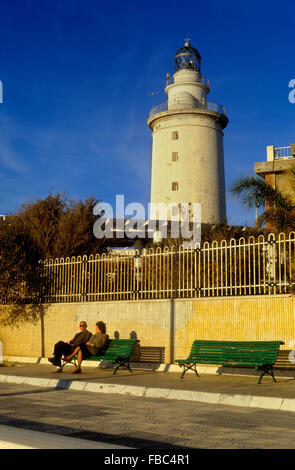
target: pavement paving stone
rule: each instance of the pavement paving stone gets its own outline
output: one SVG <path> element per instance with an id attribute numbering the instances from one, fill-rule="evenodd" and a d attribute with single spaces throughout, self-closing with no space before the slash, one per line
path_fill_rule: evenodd
<path id="1" fill-rule="evenodd" d="M 2 383 L 0 387 L 0 425 L 18 426 L 20 428 L 102 442 L 139 448 L 178 448 L 232 449 L 267 448 L 284 448 L 295 449 L 295 413 L 253 408 L 246 408 L 186 401 L 172 400 L 111 394 L 100 395 L 83 391 L 56 389 L 44 389 L 24 384 Z"/>
<path id="2" fill-rule="evenodd" d="M 124 449 L 131 449 L 127 447 L 96 442 L 85 440 L 77 440 L 77 438 L 73 438 L 66 436 L 55 435 L 26 429 L 21 429 L 10 426 L 6 426 L 0 425 L 0 449 L 78 449 L 107 449 L 111 450 Z"/>
<path id="3" fill-rule="evenodd" d="M 145 370 L 134 370 L 133 374 L 127 371 L 119 371 L 115 377 L 112 369 L 87 368 L 83 367 L 83 373 L 78 375 L 72 374 L 70 366 L 66 366 L 63 373 L 57 374 L 53 373 L 53 367 L 49 364 L 23 364 L 16 364 L 12 367 L 0 367 L 0 381 L 9 380 L 22 382 L 24 378 L 32 378 L 32 384 L 43 386 L 68 386 L 77 390 L 82 389 L 91 391 L 98 391 L 98 386 L 103 384 L 102 392 L 111 393 L 112 386 L 122 385 L 119 391 L 128 393 L 127 387 L 141 387 L 141 389 L 131 389 L 133 394 L 138 392 L 139 397 L 146 390 L 145 395 L 150 397 L 154 393 L 162 393 L 163 398 L 171 393 L 173 397 L 177 395 L 176 390 L 202 393 L 219 394 L 218 400 L 224 400 L 223 395 L 237 395 L 241 401 L 243 395 L 253 396 L 282 398 L 291 400 L 295 398 L 295 380 L 291 378 L 279 377 L 275 384 L 270 377 L 264 377 L 262 383 L 258 386 L 256 376 L 251 375 L 241 376 L 233 375 L 203 374 L 199 377 L 189 373 L 181 380 L 180 373 L 172 372 L 161 372 Z M 212 396 L 212 402 L 216 402 L 216 397 Z M 207 395 L 205 398 L 209 400 L 211 396 Z M 39 383 L 38 379 L 44 381 Z"/>

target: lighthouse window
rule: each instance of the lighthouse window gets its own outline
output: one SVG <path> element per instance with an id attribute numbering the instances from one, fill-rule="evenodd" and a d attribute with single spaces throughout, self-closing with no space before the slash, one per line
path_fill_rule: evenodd
<path id="1" fill-rule="evenodd" d="M 172 152 L 172 161 L 174 162 L 178 160 L 178 152 Z"/>
<path id="2" fill-rule="evenodd" d="M 178 189 L 178 182 L 172 182 L 172 191 L 177 191 Z"/>
<path id="3" fill-rule="evenodd" d="M 177 140 L 178 138 L 178 131 L 173 131 L 172 134 L 172 140 Z"/>

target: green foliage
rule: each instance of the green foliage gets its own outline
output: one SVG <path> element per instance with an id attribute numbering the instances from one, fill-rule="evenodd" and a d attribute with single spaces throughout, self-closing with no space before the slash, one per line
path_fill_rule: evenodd
<path id="1" fill-rule="evenodd" d="M 15 303 L 38 302 L 39 296 L 40 265 L 39 260 L 50 258 L 62 257 L 103 252 L 105 248 L 105 241 L 96 239 L 93 234 L 93 226 L 96 218 L 93 214 L 93 208 L 97 201 L 91 197 L 84 201 L 68 200 L 64 194 L 50 194 L 46 199 L 40 200 L 25 203 L 17 213 L 9 216 L 4 221 L 0 222 L 0 303 L 11 302 Z"/>
<path id="2" fill-rule="evenodd" d="M 267 235 L 271 231 L 264 228 L 255 227 L 239 226 L 232 226 L 225 223 L 218 224 L 202 224 L 201 231 L 201 248 L 205 242 L 211 243 L 214 241 L 220 242 L 223 240 L 230 241 L 228 240 L 232 239 L 238 240 L 243 237 L 247 239 L 251 236 L 257 237 L 262 234 Z M 175 239 L 171 238 L 168 233 L 168 237 L 163 239 L 161 242 L 155 245 L 151 239 L 148 244 L 145 245 L 146 248 L 155 248 L 155 246 L 159 246 L 163 249 L 166 247 L 172 248 L 171 247 L 179 248 L 183 243 L 189 241 L 181 237 Z"/>
<path id="3" fill-rule="evenodd" d="M 272 231 L 277 232 L 289 232 L 295 229 L 295 170 L 289 170 L 290 190 L 288 194 L 284 194 L 276 189 L 272 188 L 262 177 L 246 176 L 241 178 L 232 185 L 231 191 L 234 196 L 241 199 L 242 204 L 250 208 L 256 207 L 259 208 L 264 208 L 264 212 L 257 218 L 257 227 L 261 227 L 265 225 Z"/>

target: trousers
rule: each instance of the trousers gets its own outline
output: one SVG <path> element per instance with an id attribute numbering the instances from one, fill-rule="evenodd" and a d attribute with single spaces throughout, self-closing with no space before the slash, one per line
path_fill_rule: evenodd
<path id="1" fill-rule="evenodd" d="M 61 365 L 61 358 L 64 354 L 66 356 L 72 353 L 74 349 L 75 348 L 71 345 L 62 341 L 57 342 L 54 347 L 55 365 L 56 365 L 60 367 Z"/>

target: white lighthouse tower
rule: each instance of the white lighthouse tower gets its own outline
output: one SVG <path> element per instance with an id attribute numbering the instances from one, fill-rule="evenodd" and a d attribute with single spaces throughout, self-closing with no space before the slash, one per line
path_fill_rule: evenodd
<path id="1" fill-rule="evenodd" d="M 207 96 L 209 92 L 209 81 L 201 75 L 201 58 L 199 52 L 186 40 L 184 46 L 179 49 L 174 57 L 175 71 L 172 81 L 167 78 L 165 91 L 168 96 L 168 101 L 152 109 L 147 123 L 153 132 L 151 193 L 151 202 L 159 206 L 161 202 L 167 205 L 185 203 L 201 203 L 202 223 L 217 223 L 224 222 L 226 218 L 223 140 L 223 130 L 228 122 L 224 107 L 207 101 Z M 151 220 L 161 218 L 158 213 L 153 213 L 152 203 L 150 215 Z M 168 211 L 168 220 L 172 217 Z"/>

